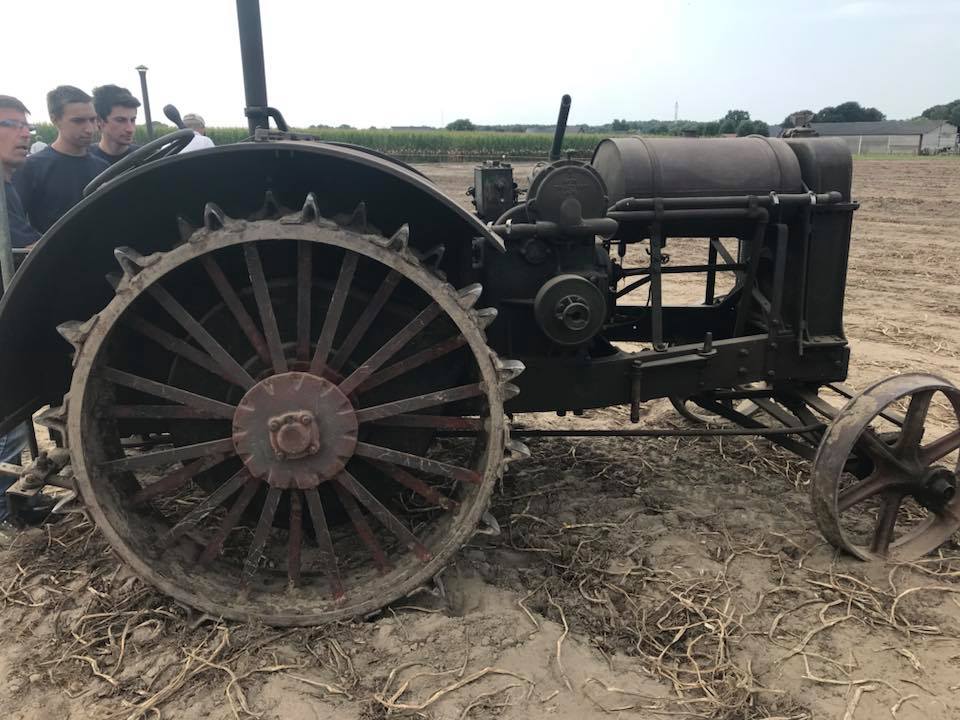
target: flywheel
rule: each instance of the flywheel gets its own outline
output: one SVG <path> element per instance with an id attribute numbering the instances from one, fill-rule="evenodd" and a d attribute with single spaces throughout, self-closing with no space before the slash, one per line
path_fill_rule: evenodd
<path id="1" fill-rule="evenodd" d="M 76 349 L 72 382 L 65 404 L 68 446 L 82 501 L 116 552 L 142 577 L 179 601 L 216 616 L 279 625 L 309 625 L 370 613 L 428 583 L 475 532 L 507 460 L 527 454 L 525 446 L 511 440 L 503 403 L 518 392 L 510 381 L 524 369 L 520 362 L 500 359 L 487 345 L 484 332 L 497 311 L 477 308 L 481 286 L 452 287 L 409 245 L 406 225 L 388 239 L 355 221 L 342 225 L 319 215 L 316 198 L 309 194 L 301 211 L 285 213 L 270 198 L 255 219 L 231 219 L 213 204 L 206 207 L 204 228 L 185 230 L 181 243 L 169 252 L 143 256 L 126 247 L 114 251 L 123 273 L 113 278 L 115 297 L 97 316 L 58 328 Z"/>

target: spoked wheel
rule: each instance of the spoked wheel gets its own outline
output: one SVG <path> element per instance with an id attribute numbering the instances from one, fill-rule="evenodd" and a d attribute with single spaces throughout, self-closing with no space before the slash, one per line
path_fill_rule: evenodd
<path id="1" fill-rule="evenodd" d="M 908 374 L 882 380 L 852 399 L 836 416 L 824 436 L 815 459 L 811 486 L 813 511 L 821 532 L 831 544 L 865 560 L 911 561 L 929 553 L 951 538 L 960 526 L 960 497 L 957 493 L 958 462 L 956 452 L 960 446 L 960 390 L 945 380 L 927 374 Z M 883 417 L 896 417 L 905 404 L 906 410 L 901 426 L 896 432 L 885 430 Z M 949 418 L 934 423 L 927 417 L 932 406 L 948 410 Z"/>
<path id="2" fill-rule="evenodd" d="M 89 322 L 64 324 L 59 331 L 78 348 L 67 410 L 69 447 L 83 501 L 113 547 L 140 575 L 177 599 L 214 615 L 279 625 L 313 624 L 372 612 L 430 581 L 475 530 L 506 461 L 526 448 L 509 440 L 503 403 L 517 392 L 509 381 L 523 370 L 521 363 L 499 359 L 486 344 L 484 332 L 496 311 L 473 309 L 482 291 L 478 284 L 456 290 L 423 264 L 407 245 L 406 227 L 389 239 L 321 218 L 310 195 L 302 211 L 281 217 L 270 204 L 256 221 L 230 220 L 216 206 L 207 207 L 205 224 L 171 252 L 144 257 L 122 247 L 115 252 L 124 272 L 113 301 Z M 149 448 L 131 449 L 123 438 L 146 437 Z M 451 430 L 461 437 L 437 437 Z"/>

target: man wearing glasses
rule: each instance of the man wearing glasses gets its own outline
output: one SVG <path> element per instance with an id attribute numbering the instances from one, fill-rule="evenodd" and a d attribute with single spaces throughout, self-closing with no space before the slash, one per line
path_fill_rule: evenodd
<path id="1" fill-rule="evenodd" d="M 39 239 L 39 233 L 28 224 L 20 198 L 11 182 L 14 172 L 24 165 L 31 143 L 31 127 L 27 121 L 28 110 L 19 99 L 10 96 L 0 95 L 0 160 L 2 164 L 4 176 L 4 187 L 12 245 L 19 248 L 30 246 Z M 0 448 L 0 461 L 3 461 L 3 452 Z"/>
<path id="2" fill-rule="evenodd" d="M 0 162 L 3 168 L 5 196 L 12 243 L 14 247 L 27 247 L 39 240 L 39 233 L 27 223 L 19 196 L 10 181 L 15 171 L 24 165 L 31 141 L 31 128 L 26 119 L 28 111 L 21 101 L 11 96 L 0 95 Z M 20 464 L 21 454 L 27 443 L 27 427 L 22 424 L 0 437 L 0 462 Z M 12 477 L 0 476 L 0 539 L 8 534 L 6 490 L 14 481 Z"/>
<path id="3" fill-rule="evenodd" d="M 47 103 L 51 120 L 58 130 L 58 137 L 49 147 L 28 157 L 21 170 L 15 174 L 13 183 L 21 199 L 31 226 L 44 233 L 81 199 L 83 189 L 91 180 L 108 167 L 106 162 L 91 155 L 88 151 L 97 129 L 97 114 L 90 96 L 78 88 L 71 86 L 59 86 L 47 94 Z"/>

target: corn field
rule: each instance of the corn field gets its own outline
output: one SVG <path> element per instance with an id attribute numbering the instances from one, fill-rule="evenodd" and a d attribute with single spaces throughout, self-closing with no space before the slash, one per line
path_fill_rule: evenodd
<path id="1" fill-rule="evenodd" d="M 402 158 L 432 160 L 519 159 L 538 159 L 547 157 L 552 141 L 552 135 L 545 133 L 514 133 L 435 130 L 431 131 L 365 130 L 321 128 L 300 131 L 325 140 L 355 144 Z M 598 142 L 607 136 L 601 134 L 567 133 L 562 148 L 579 158 L 589 158 Z M 218 145 L 239 142 L 249 138 L 247 128 L 212 128 L 207 129 L 207 135 Z M 56 129 L 50 124 L 37 125 L 37 139 L 49 143 L 56 137 Z M 135 142 L 141 144 L 147 142 L 146 129 L 141 126 L 136 129 Z M 159 134 L 171 133 L 174 128 L 164 127 L 156 129 Z"/>

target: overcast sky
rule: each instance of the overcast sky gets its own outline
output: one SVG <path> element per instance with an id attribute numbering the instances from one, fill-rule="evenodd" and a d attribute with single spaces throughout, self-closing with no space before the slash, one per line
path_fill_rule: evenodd
<path id="1" fill-rule="evenodd" d="M 656 1 L 459 0 L 390 2 L 299 0 L 261 0 L 269 101 L 295 126 L 348 123 L 355 126 L 440 125 L 465 116 L 477 124 L 553 123 L 562 93 L 574 97 L 570 122 L 597 124 L 615 119 L 672 119 L 677 101 L 681 119 L 716 119 L 732 108 L 748 109 L 752 116 L 775 124 L 791 111 L 854 100 L 880 109 L 890 118 L 907 118 L 958 96 L 960 0 L 866 0 L 857 2 L 712 0 Z M 2 0 L 19 6 L 16 24 L 3 20 L 1 93 L 17 95 L 32 109 L 34 121 L 46 120 L 45 92 L 60 83 L 87 89 L 106 82 L 122 85 L 141 95 L 135 65 L 147 64 L 150 99 L 155 119 L 166 102 L 203 115 L 209 125 L 243 126 L 243 92 L 235 0 L 164 0 L 160 2 L 84 3 L 46 0 L 36 7 Z"/>

